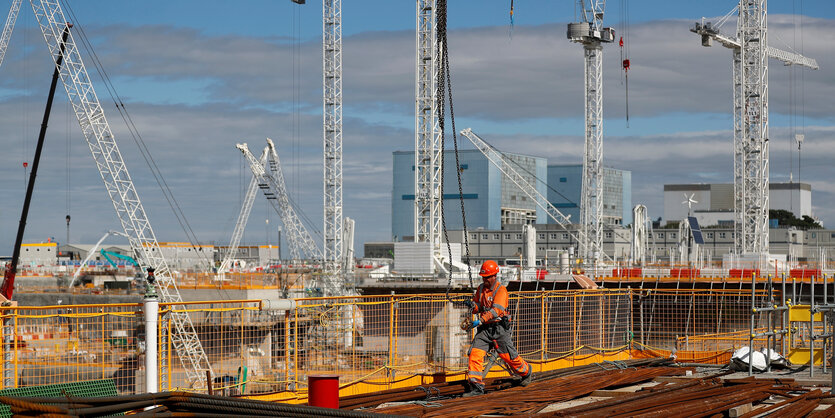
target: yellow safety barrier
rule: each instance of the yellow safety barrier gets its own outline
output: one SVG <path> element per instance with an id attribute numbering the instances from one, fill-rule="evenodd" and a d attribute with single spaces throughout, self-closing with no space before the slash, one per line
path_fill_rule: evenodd
<path id="1" fill-rule="evenodd" d="M 413 294 L 297 299 L 291 311 L 263 310 L 260 301 L 218 301 L 160 305 L 158 339 L 160 389 L 205 390 L 205 382 L 190 383 L 171 340 L 173 311 L 189 315 L 212 367 L 212 386 L 217 392 L 293 402 L 305 402 L 307 376 L 319 374 L 339 374 L 341 395 L 465 379 L 467 350 L 473 334 L 458 327 L 468 309 L 440 294 Z M 733 349 L 747 344 L 751 315 L 751 291 L 603 289 L 511 292 L 508 310 L 512 317 L 513 340 L 518 351 L 538 372 L 608 360 L 672 355 L 682 361 L 727 362 Z M 5 326 L 0 329 L 2 348 L 0 367 L 3 388 L 113 378 L 122 393 L 144 392 L 144 322 L 141 304 L 0 307 Z M 488 375 L 497 377 L 506 373 L 497 366 Z M 457 294 L 450 299 L 462 302 L 471 295 Z M 766 295 L 757 291 L 757 306 L 761 306 Z"/>

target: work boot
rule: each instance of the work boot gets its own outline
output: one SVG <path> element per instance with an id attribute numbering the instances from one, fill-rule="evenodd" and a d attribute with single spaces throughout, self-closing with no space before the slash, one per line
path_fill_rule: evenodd
<path id="1" fill-rule="evenodd" d="M 485 393 L 483 387 L 483 386 L 475 384 L 471 384 L 471 390 L 463 394 L 463 397 L 469 397 L 482 395 Z"/>
<path id="2" fill-rule="evenodd" d="M 521 382 L 520 380 L 519 385 L 525 387 L 529 385 L 533 380 L 533 373 L 531 369 L 528 374 L 522 377 Z"/>

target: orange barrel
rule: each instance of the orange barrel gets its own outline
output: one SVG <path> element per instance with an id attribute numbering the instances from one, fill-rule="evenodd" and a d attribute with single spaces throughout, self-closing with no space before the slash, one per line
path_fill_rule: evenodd
<path id="1" fill-rule="evenodd" d="M 339 409 L 339 375 L 308 375 L 308 405 L 327 408 Z"/>

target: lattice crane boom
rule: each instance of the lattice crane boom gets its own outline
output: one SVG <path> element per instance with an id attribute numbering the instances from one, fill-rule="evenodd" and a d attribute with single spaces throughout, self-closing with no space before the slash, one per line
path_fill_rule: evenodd
<path id="1" fill-rule="evenodd" d="M 576 242 L 580 243 L 587 239 L 585 236 L 586 232 L 581 228 L 578 230 L 572 229 L 570 220 L 548 201 L 547 197 L 543 195 L 536 190 L 525 177 L 514 168 L 512 163 L 499 151 L 495 149 L 476 134 L 469 127 L 459 132 L 465 137 L 508 179 L 511 181 L 525 193 L 537 206 L 546 211 L 548 216 L 567 231 Z M 592 249 L 600 253 L 602 257 L 607 257 L 600 246 Z"/>
<path id="2" fill-rule="evenodd" d="M 583 44 L 585 61 L 584 73 L 585 79 L 585 134 L 580 214 L 580 223 L 585 232 L 579 251 L 580 256 L 588 260 L 596 260 L 594 249 L 602 247 L 603 183 L 603 128 L 602 63 L 602 43 L 614 42 L 614 31 L 610 28 L 603 28 L 603 18 L 605 7 L 605 0 L 578 0 L 578 8 L 581 12 L 580 21 L 568 25 L 567 35 L 570 41 Z"/>
<path id="3" fill-rule="evenodd" d="M 165 260 L 132 180 L 122 157 L 71 32 L 65 44 L 64 63 L 59 69 L 61 79 L 69 98 L 70 103 L 78 121 L 123 229 L 142 268 L 154 267 L 156 275 L 156 283 L 162 303 L 182 303 L 182 298 Z M 172 325 L 171 340 L 190 382 L 197 386 L 205 384 L 206 371 L 213 371 L 188 313 L 171 310 Z M 60 52 L 61 37 L 67 21 L 58 1 L 30 0 L 33 10 L 54 63 Z M 159 379 L 164 384 L 168 381 L 162 374 Z"/>
<path id="4" fill-rule="evenodd" d="M 0 65 L 2 65 L 9 43 L 21 5 L 22 0 L 13 0 L 4 27 L 2 34 L 0 34 Z"/>
<path id="5" fill-rule="evenodd" d="M 291 257 L 295 260 L 301 260 L 304 255 L 311 259 L 322 260 L 322 253 L 301 221 L 291 203 L 285 184 L 277 154 L 272 141 L 268 139 L 268 156 L 269 170 L 264 167 L 249 150 L 246 143 L 235 145 L 242 152 L 258 182 L 258 186 L 281 218 L 286 234 Z"/>
<path id="6" fill-rule="evenodd" d="M 233 259 L 237 253 L 238 248 L 246 227 L 258 190 L 258 179 L 253 175 L 243 199 L 241 209 L 228 247 L 227 252 L 218 269 L 218 274 L 222 277 L 229 269 Z M 268 148 L 266 146 L 258 162 L 263 166 L 267 163 Z"/>
<path id="7" fill-rule="evenodd" d="M 690 31 L 702 36 L 702 45 L 707 47 L 711 46 L 713 39 L 725 47 L 734 50 L 741 48 L 741 44 L 739 39 L 730 37 L 721 33 L 709 22 L 697 22 Z M 769 58 L 775 59 L 786 65 L 798 65 L 815 70 L 820 69 L 817 61 L 813 58 L 807 57 L 797 53 L 783 50 L 769 46 L 765 49 Z"/>
<path id="8" fill-rule="evenodd" d="M 342 57 L 341 0 L 323 0 L 323 96 L 324 166 L 324 238 L 323 253 L 325 274 L 342 278 L 344 269 L 343 254 L 344 241 L 343 224 L 342 120 Z"/>

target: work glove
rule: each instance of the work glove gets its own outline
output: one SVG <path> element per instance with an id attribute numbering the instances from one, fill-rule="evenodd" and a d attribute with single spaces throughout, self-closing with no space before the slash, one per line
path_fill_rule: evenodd
<path id="1" fill-rule="evenodd" d="M 469 309 L 473 309 L 475 305 L 474 304 L 472 300 L 467 299 L 467 300 L 464 301 L 465 307 L 466 305 Z"/>
<path id="2" fill-rule="evenodd" d="M 479 326 L 482 322 L 478 318 L 474 320 L 468 315 L 468 316 L 463 319 L 460 325 L 460 328 L 464 331 L 468 331 Z"/>

